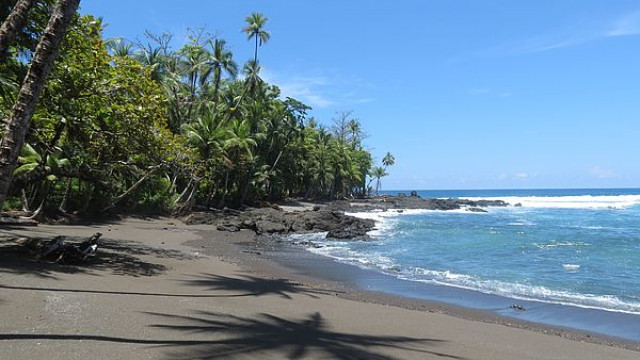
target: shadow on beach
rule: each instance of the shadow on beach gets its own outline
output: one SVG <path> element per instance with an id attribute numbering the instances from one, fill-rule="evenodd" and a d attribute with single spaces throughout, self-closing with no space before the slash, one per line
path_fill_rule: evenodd
<path id="1" fill-rule="evenodd" d="M 316 312 L 296 320 L 287 319 L 269 314 L 259 314 L 253 317 L 246 317 L 202 311 L 195 316 L 190 316 L 154 313 L 145 313 L 155 318 L 160 318 L 169 323 L 149 325 L 150 327 L 164 330 L 168 333 L 180 334 L 193 340 L 161 340 L 103 336 L 99 335 L 57 334 L 0 334 L 0 341 L 39 340 L 82 341 L 96 341 L 147 345 L 167 348 L 166 357 L 173 359 L 210 359 L 255 358 L 269 355 L 282 356 L 291 359 L 300 359 L 310 356 L 341 360 L 369 359 L 376 360 L 392 360 L 396 358 L 379 352 L 381 350 L 399 350 L 452 359 L 463 359 L 460 357 L 436 351 L 434 348 L 446 341 L 435 339 L 424 339 L 400 336 L 363 335 L 334 331 L 320 313 Z M 197 336 L 203 336 L 203 340 L 192 339 Z"/>
<path id="2" fill-rule="evenodd" d="M 37 260 L 37 253 L 32 249 L 38 245 L 51 240 L 51 238 L 34 236 L 30 237 L 23 236 L 19 237 L 22 242 L 32 245 L 28 246 L 16 242 L 17 237 L 10 233 L 2 231 L 0 235 L 0 272 L 16 274 L 30 274 L 45 278 L 57 278 L 55 274 L 84 274 L 97 275 L 101 272 L 109 272 L 116 275 L 131 276 L 135 277 L 159 275 L 167 270 L 166 266 L 141 259 L 141 256 L 151 256 L 157 258 L 169 258 L 181 260 L 186 260 L 192 258 L 179 251 L 153 248 L 134 241 L 115 241 L 106 239 L 101 241 L 96 256 L 90 259 L 85 264 L 75 265 L 61 264 Z M 68 241 L 78 243 L 87 239 L 68 236 Z"/>
<path id="3" fill-rule="evenodd" d="M 208 298 L 221 298 L 274 295 L 278 295 L 287 299 L 292 299 L 291 295 L 296 294 L 302 294 L 310 297 L 317 298 L 314 294 L 329 294 L 326 292 L 305 288 L 301 285 L 286 279 L 266 279 L 244 275 L 240 275 L 236 278 L 209 274 L 200 275 L 197 279 L 189 280 L 179 280 L 191 286 L 206 287 L 205 291 L 217 291 L 242 292 L 239 294 L 213 294 L 191 293 L 164 293 L 121 291 L 90 289 L 78 289 L 54 287 L 39 287 L 8 285 L 4 285 L 0 284 L 0 289 L 30 291 L 62 292 L 81 293 L 104 295 L 152 296 L 163 297 Z M 2 271 L 2 265 L 0 265 L 0 271 Z"/>
<path id="4" fill-rule="evenodd" d="M 271 279 L 256 277 L 248 275 L 240 275 L 237 277 L 230 277 L 212 274 L 202 274 L 197 279 L 184 281 L 189 285 L 203 287 L 211 291 L 228 291 L 241 292 L 241 294 L 228 295 L 231 297 L 240 297 L 249 296 L 258 297 L 268 295 L 278 295 L 287 299 L 292 299 L 291 295 L 296 294 L 302 294 L 313 298 L 317 298 L 316 294 L 328 294 L 325 292 L 305 288 L 302 285 L 287 279 Z"/>

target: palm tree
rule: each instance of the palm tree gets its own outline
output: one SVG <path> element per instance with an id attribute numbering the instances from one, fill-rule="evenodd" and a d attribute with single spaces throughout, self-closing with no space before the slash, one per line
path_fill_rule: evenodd
<path id="1" fill-rule="evenodd" d="M 222 123 L 216 120 L 214 115 L 210 112 L 205 112 L 202 116 L 198 117 L 196 121 L 182 125 L 182 131 L 190 143 L 198 149 L 203 159 L 206 160 L 212 157 L 221 157 L 225 158 L 224 153 L 224 143 L 230 136 L 230 132 L 224 127 Z"/>
<path id="2" fill-rule="evenodd" d="M 68 27 L 77 12 L 80 0 L 60 0 L 56 5 L 52 13 L 46 28 L 34 53 L 32 62 L 19 93 L 11 114 L 7 127 L 0 144 L 0 205 L 4 202 L 13 178 L 13 171 L 16 165 L 18 156 L 21 150 L 37 104 L 60 48 L 61 43 Z"/>
<path id="3" fill-rule="evenodd" d="M 209 41 L 209 43 L 212 47 L 212 55 L 211 60 L 214 70 L 214 110 L 215 112 L 218 103 L 219 91 L 222 74 L 223 70 L 225 72 L 234 78 L 237 74 L 237 65 L 233 59 L 233 55 L 232 52 L 226 49 L 226 42 L 221 39 L 215 39 L 214 42 Z"/>
<path id="4" fill-rule="evenodd" d="M 355 149 L 359 146 L 363 136 L 362 133 L 361 125 L 358 120 L 354 119 L 352 119 L 348 122 L 347 127 L 348 131 L 350 135 L 349 140 L 351 144 L 353 149 Z"/>
<path id="5" fill-rule="evenodd" d="M 254 97 L 257 93 L 259 86 L 264 82 L 260 76 L 261 66 L 256 62 L 250 60 L 244 65 L 243 70 L 245 77 L 246 90 Z"/>
<path id="6" fill-rule="evenodd" d="M 147 45 L 139 45 L 139 50 L 134 53 L 134 56 L 137 61 L 151 69 L 151 75 L 153 79 L 159 83 L 161 83 L 165 80 L 165 76 L 172 69 L 169 65 L 170 59 L 175 63 L 175 59 L 168 54 L 166 48 L 162 46 L 154 46 L 149 44 Z M 173 66 L 174 69 L 177 66 Z"/>
<path id="7" fill-rule="evenodd" d="M 185 77 L 187 81 L 187 103 L 186 110 L 187 108 L 186 121 L 192 121 L 194 117 L 193 109 L 197 104 L 199 90 L 201 90 L 213 72 L 213 68 L 210 61 L 210 53 L 204 48 L 197 44 L 190 44 L 183 47 L 180 51 L 182 58 L 179 69 L 179 74 Z"/>
<path id="8" fill-rule="evenodd" d="M 257 63 L 258 62 L 257 55 L 258 51 L 258 47 L 267 42 L 270 38 L 270 33 L 263 28 L 268 20 L 268 18 L 264 17 L 261 13 L 253 12 L 250 16 L 246 17 L 247 26 L 241 30 L 247 34 L 248 40 L 255 37 L 255 45 L 254 62 Z"/>
<path id="9" fill-rule="evenodd" d="M 237 173 L 245 165 L 254 163 L 254 156 L 253 149 L 257 144 L 252 134 L 250 121 L 246 119 L 241 121 L 237 119 L 232 119 L 229 124 L 231 137 L 225 141 L 225 147 L 230 155 L 232 166 L 238 176 L 236 180 L 237 185 L 238 205 L 242 206 L 248 191 L 253 170 L 250 170 L 244 174 L 244 180 L 242 175 Z M 223 203 L 228 192 L 229 178 L 229 169 L 228 167 L 225 183 L 225 188 L 223 196 Z M 231 178 L 231 183 L 235 182 Z"/>
<path id="10" fill-rule="evenodd" d="M 374 167 L 372 171 L 371 176 L 377 180 L 376 185 L 376 194 L 378 193 L 381 188 L 381 178 L 388 175 L 383 167 Z"/>
<path id="11" fill-rule="evenodd" d="M 118 57 L 131 57 L 134 53 L 133 44 L 129 42 L 122 38 L 111 38 L 106 41 L 105 44 L 107 48 L 113 56 Z"/>
<path id="12" fill-rule="evenodd" d="M 5 62 L 9 47 L 12 45 L 18 31 L 26 25 L 28 13 L 36 2 L 35 0 L 18 0 L 14 6 L 11 12 L 3 22 L 0 28 L 0 64 Z"/>
<path id="13" fill-rule="evenodd" d="M 395 159 L 393 155 L 389 152 L 387 152 L 382 161 L 385 171 L 388 166 L 391 166 L 395 164 Z"/>

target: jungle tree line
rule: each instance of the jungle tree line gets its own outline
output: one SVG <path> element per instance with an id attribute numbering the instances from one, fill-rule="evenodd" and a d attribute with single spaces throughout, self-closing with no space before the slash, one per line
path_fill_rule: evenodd
<path id="1" fill-rule="evenodd" d="M 368 193 L 373 163 L 371 155 L 363 146 L 364 133 L 360 122 L 348 112 L 338 115 L 329 129 L 307 115 L 311 108 L 292 98 L 282 98 L 278 87 L 266 83 L 261 77 L 259 50 L 271 37 L 266 28 L 268 19 L 256 12 L 247 17 L 243 29 L 253 48 L 253 59 L 239 66 L 226 42 L 201 30 L 191 31 L 188 43 L 177 49 L 172 48 L 171 34 L 146 34 L 144 40 L 134 42 L 102 38 L 102 21 L 91 16 L 74 16 L 66 33 L 60 51 L 42 91 L 17 162 L 5 207 L 21 207 L 29 211 L 97 213 L 111 209 L 186 209 L 195 204 L 218 207 L 253 205 L 263 200 L 276 201 L 287 197 L 326 198 L 362 196 Z M 55 0 L 32 1 L 28 21 L 17 32 L 0 67 L 0 107 L 3 119 L 9 119 L 19 95 L 20 84 L 37 52 L 34 46 L 43 34 Z M 4 5 L 0 11 L 5 21 L 12 7 Z"/>

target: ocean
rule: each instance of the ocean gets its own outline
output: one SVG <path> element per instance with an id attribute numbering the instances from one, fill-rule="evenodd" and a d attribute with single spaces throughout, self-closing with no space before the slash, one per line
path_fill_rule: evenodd
<path id="1" fill-rule="evenodd" d="M 640 189 L 539 189 L 533 190 L 489 190 L 421 191 L 417 193 L 422 197 L 482 199 L 502 199 L 513 206 L 485 208 L 489 212 L 449 211 L 396 210 L 350 214 L 376 220 L 378 229 L 370 233 L 369 241 L 343 241 L 323 239 L 322 235 L 306 235 L 318 246 L 307 248 L 311 252 L 368 270 L 411 282 L 455 288 L 512 299 L 514 304 L 524 300 L 528 304 L 552 304 L 629 315 L 635 335 L 630 338 L 640 337 L 640 286 Z M 398 191 L 385 194 L 409 193 L 409 191 Z"/>

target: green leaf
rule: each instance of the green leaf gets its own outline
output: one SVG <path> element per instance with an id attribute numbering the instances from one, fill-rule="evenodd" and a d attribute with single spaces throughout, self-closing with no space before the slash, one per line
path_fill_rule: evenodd
<path id="1" fill-rule="evenodd" d="M 29 163 L 18 167 L 18 168 L 15 169 L 13 175 L 15 176 L 32 171 L 40 165 L 37 163 Z"/>

